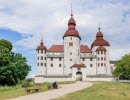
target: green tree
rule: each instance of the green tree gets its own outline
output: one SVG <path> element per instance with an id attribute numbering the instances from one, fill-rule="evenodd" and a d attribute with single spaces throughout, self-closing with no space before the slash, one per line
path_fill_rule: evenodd
<path id="1" fill-rule="evenodd" d="M 114 71 L 113 70 L 113 75 L 118 76 L 120 76 L 121 79 L 129 79 L 130 75 L 130 54 L 126 54 L 128 55 L 123 56 L 120 60 L 116 61 L 115 66 L 116 67 Z"/>
<path id="2" fill-rule="evenodd" d="M 16 85 L 20 80 L 24 80 L 28 74 L 31 69 L 31 66 L 28 65 L 27 62 L 26 58 L 24 57 L 19 53 L 15 53 L 10 51 L 12 49 L 2 49 L 0 52 L 0 85 Z"/>
<path id="3" fill-rule="evenodd" d="M 10 42 L 6 40 L 1 39 L 0 42 L 0 50 L 9 49 L 7 50 L 11 51 L 13 47 L 11 43 L 12 42 Z"/>

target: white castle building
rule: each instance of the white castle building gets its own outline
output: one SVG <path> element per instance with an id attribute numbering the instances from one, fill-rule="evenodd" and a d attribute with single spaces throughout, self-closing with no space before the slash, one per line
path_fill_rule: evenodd
<path id="1" fill-rule="evenodd" d="M 76 22 L 74 19 L 72 13 L 69 21 L 68 22 L 68 29 L 65 33 L 63 37 L 63 45 L 55 45 L 51 46 L 48 50 L 46 47 L 43 43 L 43 41 L 41 41 L 41 45 L 37 47 L 37 74 L 35 77 L 35 83 L 51 82 L 58 81 L 74 81 L 78 80 L 87 81 L 114 81 L 117 79 L 116 78 L 112 76 L 113 66 L 113 64 L 110 64 L 110 43 L 103 39 L 103 34 L 100 30 L 100 26 L 99 28 L 99 32 L 96 35 L 96 39 L 92 44 L 90 49 L 87 45 L 82 45 L 80 44 L 81 38 L 79 33 L 76 29 Z"/>

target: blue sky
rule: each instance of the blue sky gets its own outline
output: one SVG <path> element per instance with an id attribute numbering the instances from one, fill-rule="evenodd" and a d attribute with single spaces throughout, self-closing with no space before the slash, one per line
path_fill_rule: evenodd
<path id="1" fill-rule="evenodd" d="M 82 39 L 81 44 L 84 44 L 89 46 L 90 47 L 92 43 L 95 39 L 95 36 L 98 31 L 99 24 L 101 24 L 101 30 L 104 34 L 104 38 L 111 44 L 111 50 L 110 52 L 111 56 L 111 60 L 115 60 L 119 59 L 125 54 L 130 53 L 130 0 L 0 0 L 0 39 L 5 39 L 10 41 L 13 45 L 13 51 L 18 53 L 22 53 L 27 59 L 28 60 L 28 64 L 32 66 L 32 70 L 28 76 L 29 77 L 31 77 L 35 75 L 36 71 L 36 48 L 40 43 L 41 36 L 43 36 L 44 43 L 47 47 L 48 49 L 51 45 L 58 44 L 62 44 L 63 42 L 62 38 L 64 34 L 67 29 L 67 23 L 70 17 L 70 8 L 71 2 L 73 5 L 73 11 L 74 17 L 77 23 L 77 30 L 78 30 L 80 34 Z"/>

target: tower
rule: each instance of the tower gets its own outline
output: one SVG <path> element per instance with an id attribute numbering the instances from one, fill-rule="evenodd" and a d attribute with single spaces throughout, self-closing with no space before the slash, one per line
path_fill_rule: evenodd
<path id="1" fill-rule="evenodd" d="M 77 30 L 75 29 L 76 25 L 76 21 L 74 20 L 72 12 L 71 13 L 71 17 L 68 22 L 68 29 L 65 33 L 63 37 L 64 45 L 64 74 L 71 74 L 71 70 L 70 66 L 71 67 L 75 64 L 80 64 L 80 41 L 81 39 L 79 34 Z"/>
<path id="2" fill-rule="evenodd" d="M 99 31 L 96 35 L 96 40 L 92 43 L 91 47 L 92 53 L 93 55 L 97 55 L 97 61 L 96 66 L 97 68 L 96 73 L 99 75 L 110 75 L 111 72 L 110 71 L 111 67 L 110 69 L 110 56 L 109 58 L 110 54 L 109 55 L 110 51 L 109 49 L 110 49 L 109 41 L 108 43 L 105 39 L 104 41 L 103 34 L 100 30 L 102 29 L 99 27 Z"/>
<path id="3" fill-rule="evenodd" d="M 38 46 L 36 50 L 37 52 L 37 75 L 42 75 L 47 74 L 46 71 L 47 61 L 47 57 L 46 59 L 47 55 L 46 53 L 47 51 L 46 45 L 45 47 L 42 39 L 40 45 L 41 46 Z"/>

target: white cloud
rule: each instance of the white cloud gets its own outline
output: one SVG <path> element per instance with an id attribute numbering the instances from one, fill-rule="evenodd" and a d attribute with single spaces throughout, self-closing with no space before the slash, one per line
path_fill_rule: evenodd
<path id="1" fill-rule="evenodd" d="M 97 32 L 97 28 L 100 22 L 102 28 L 102 32 L 104 33 L 106 39 L 111 43 L 112 47 L 112 59 L 117 57 L 118 58 L 123 55 L 119 53 L 116 52 L 118 52 L 122 49 L 128 48 L 130 41 L 127 41 L 128 43 L 125 41 L 127 37 L 130 37 L 130 33 L 129 35 L 130 30 L 129 25 L 130 27 L 130 13 L 127 12 L 130 10 L 130 4 L 128 0 L 127 3 L 115 0 L 115 2 L 112 1 L 114 0 L 97 0 L 71 0 L 73 1 L 65 0 L 13 0 L 9 3 L 8 4 L 9 0 L 3 0 L 5 1 L 0 0 L 0 27 L 8 28 L 16 31 L 22 34 L 23 38 L 15 43 L 15 45 L 19 45 L 25 47 L 26 49 L 35 48 L 38 46 L 41 38 L 41 35 L 43 35 L 44 42 L 47 47 L 49 47 L 54 44 L 62 44 L 62 37 L 67 29 L 67 22 L 70 17 L 70 5 L 72 1 L 73 3 L 73 7 L 74 17 L 77 23 L 77 28 L 80 34 L 87 38 L 83 38 L 82 44 L 83 43 L 88 43 L 89 45 L 94 41 L 95 35 Z M 117 43 L 120 42 L 120 45 L 123 45 L 123 48 Z M 125 51 L 122 51 L 127 53 L 130 52 L 125 50 Z M 28 34 L 32 35 L 33 36 L 28 36 Z M 111 41 L 108 40 L 113 40 Z"/>

